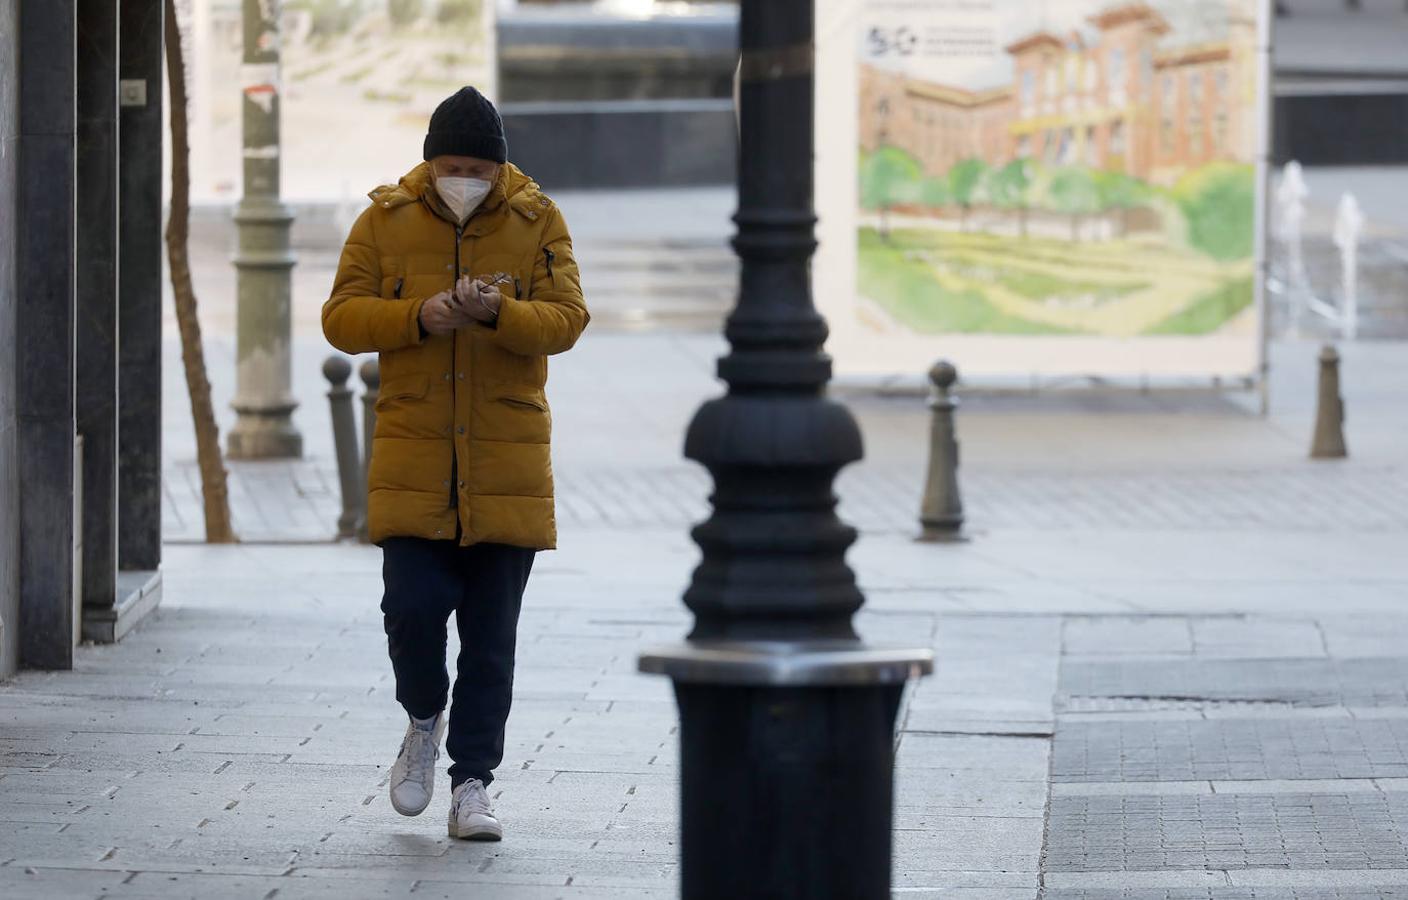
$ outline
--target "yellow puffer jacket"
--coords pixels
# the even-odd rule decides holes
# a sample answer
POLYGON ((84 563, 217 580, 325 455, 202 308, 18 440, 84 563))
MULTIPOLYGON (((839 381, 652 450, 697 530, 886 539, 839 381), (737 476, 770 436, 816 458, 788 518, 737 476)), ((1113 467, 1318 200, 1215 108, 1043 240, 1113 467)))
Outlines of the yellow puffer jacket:
POLYGON ((323 331, 332 345, 347 353, 379 352, 381 382, 369 480, 368 528, 373 542, 394 536, 507 544, 538 549, 555 547, 556 532, 549 446, 551 419, 545 395, 547 356, 571 349, 589 321, 568 230, 557 208, 526 175, 505 164, 492 191, 466 225, 459 229, 433 187, 429 164, 421 164, 395 184, 371 192, 372 205, 357 219, 343 250, 333 291, 322 312, 323 331), (427 298, 453 287, 456 272, 473 276, 511 275, 495 325, 474 325, 447 336, 422 336, 418 311, 427 298))

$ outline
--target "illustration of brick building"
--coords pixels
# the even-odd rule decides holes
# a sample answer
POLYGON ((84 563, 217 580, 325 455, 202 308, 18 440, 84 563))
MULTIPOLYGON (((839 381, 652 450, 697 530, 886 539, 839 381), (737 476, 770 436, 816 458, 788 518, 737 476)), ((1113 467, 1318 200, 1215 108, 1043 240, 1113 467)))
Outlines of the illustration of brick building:
POLYGON ((933 84, 870 65, 862 68, 860 124, 863 148, 869 152, 885 144, 903 149, 919 160, 927 175, 940 175, 960 160, 976 157, 995 167, 1017 158, 1123 172, 1156 183, 1170 183, 1187 170, 1214 161, 1252 162, 1255 152, 1256 112, 1255 20, 1245 0, 1234 0, 1225 38, 1214 42, 1164 46, 1173 29, 1161 13, 1145 2, 1132 2, 1106 7, 1088 18, 1089 34, 1040 31, 1025 35, 1005 46, 1013 64, 1013 79, 1008 85, 979 90, 933 84))

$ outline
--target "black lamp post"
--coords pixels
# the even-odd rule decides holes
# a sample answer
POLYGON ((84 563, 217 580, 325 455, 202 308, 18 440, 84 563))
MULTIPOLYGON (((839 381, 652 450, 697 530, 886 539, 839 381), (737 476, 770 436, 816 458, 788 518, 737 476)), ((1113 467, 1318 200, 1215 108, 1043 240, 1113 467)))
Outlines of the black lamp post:
POLYGON ((704 555, 684 600, 697 619, 686 644, 644 653, 639 667, 674 679, 681 719, 683 897, 693 900, 764 897, 777 900, 890 897, 894 722, 904 682, 932 670, 930 650, 889 650, 865 646, 850 621, 864 599, 844 558, 857 533, 837 518, 833 481, 842 467, 862 457, 860 432, 848 409, 824 396, 832 367, 822 348, 828 332, 810 297, 810 259, 815 250, 813 198, 813 0, 742 0, 741 146, 737 251, 742 261, 741 293, 725 331, 733 349, 718 365, 729 394, 702 406, 688 432, 685 455, 709 468, 715 483, 712 517, 692 532, 704 555))

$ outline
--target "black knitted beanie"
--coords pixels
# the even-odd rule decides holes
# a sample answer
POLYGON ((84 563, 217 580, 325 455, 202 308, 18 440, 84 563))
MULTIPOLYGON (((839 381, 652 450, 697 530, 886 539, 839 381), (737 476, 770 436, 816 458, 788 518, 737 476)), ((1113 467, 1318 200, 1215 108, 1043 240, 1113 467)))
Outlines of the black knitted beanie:
POLYGON ((443 155, 465 156, 505 163, 507 158, 507 145, 501 118, 493 104, 474 87, 464 87, 440 104, 431 117, 429 130, 424 143, 424 160, 443 155))

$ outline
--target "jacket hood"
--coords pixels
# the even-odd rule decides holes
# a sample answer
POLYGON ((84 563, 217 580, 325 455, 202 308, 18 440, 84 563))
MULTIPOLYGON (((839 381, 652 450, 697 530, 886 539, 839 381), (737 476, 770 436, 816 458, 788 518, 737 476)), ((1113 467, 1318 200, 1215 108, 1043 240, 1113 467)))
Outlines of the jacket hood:
MULTIPOLYGON (((430 209, 448 220, 453 221, 453 217, 435 190, 429 162, 422 162, 407 173, 395 185, 385 184, 370 191, 368 196, 373 202, 386 208, 393 208, 417 202, 425 202, 430 209)), ((480 207, 481 211, 492 211, 506 202, 516 206, 541 197, 541 190, 538 184, 511 163, 503 163, 494 185, 480 207)))

